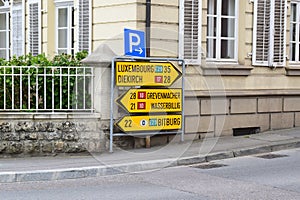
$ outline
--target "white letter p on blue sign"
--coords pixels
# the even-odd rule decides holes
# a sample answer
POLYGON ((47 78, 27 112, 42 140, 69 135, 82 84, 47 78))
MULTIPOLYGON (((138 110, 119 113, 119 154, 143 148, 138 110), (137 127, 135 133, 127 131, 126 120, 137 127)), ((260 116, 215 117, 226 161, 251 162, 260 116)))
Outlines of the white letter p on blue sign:
POLYGON ((146 57, 145 38, 145 33, 142 31, 128 29, 124 29, 124 53, 126 56, 145 57, 146 57))

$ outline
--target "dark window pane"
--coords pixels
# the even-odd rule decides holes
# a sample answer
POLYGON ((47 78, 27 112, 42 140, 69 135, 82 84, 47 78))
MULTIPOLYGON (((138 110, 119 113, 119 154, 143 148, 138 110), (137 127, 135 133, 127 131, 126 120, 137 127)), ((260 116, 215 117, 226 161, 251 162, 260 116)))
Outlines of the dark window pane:
POLYGON ((221 19, 221 36, 224 37, 234 37, 235 33, 235 19, 232 19, 225 18, 221 19))
POLYGON ((234 40, 221 40, 221 58, 224 59, 233 59, 234 57, 234 53, 235 53, 234 51, 235 47, 234 43, 235 44, 234 40))
POLYGON ((207 32, 207 36, 214 36, 214 37, 216 36, 217 24, 217 18, 213 17, 208 17, 208 23, 207 32))
POLYGON ((216 58, 216 40, 214 39, 207 39, 207 58, 216 58))
POLYGON ((291 46, 290 53, 291 57, 291 61, 297 61, 295 60, 296 58, 295 59, 296 53, 296 47, 295 43, 292 43, 291 46))
POLYGON ((224 16, 235 16, 235 0, 222 0, 222 10, 221 14, 224 16))
POLYGON ((207 4, 208 6, 208 14, 212 15, 216 15, 217 13, 217 0, 208 0, 207 4))

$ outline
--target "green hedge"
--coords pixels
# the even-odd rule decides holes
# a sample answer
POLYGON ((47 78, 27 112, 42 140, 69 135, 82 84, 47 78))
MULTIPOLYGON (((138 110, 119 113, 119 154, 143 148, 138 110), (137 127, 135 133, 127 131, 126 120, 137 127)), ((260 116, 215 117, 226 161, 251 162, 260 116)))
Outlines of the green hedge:
POLYGON ((81 51, 83 52, 79 52, 74 56, 66 54, 56 55, 53 59, 49 59, 44 55, 46 54, 42 54, 35 56, 31 54, 26 55, 17 57, 15 56, 10 60, 8 61, 4 59, 0 58, 0 66, 81 66, 81 65, 80 61, 85 58, 86 58, 88 54, 87 51, 81 51))
MULTIPOLYGON (((91 106, 90 100, 91 96, 87 93, 89 81, 86 81, 84 86, 83 77, 79 76, 77 80, 80 87, 78 90, 80 95, 76 95, 74 89, 76 79, 74 75, 76 74, 76 67, 77 69, 77 73, 83 73, 82 69, 78 69, 77 67, 83 65, 79 62, 89 54, 85 51, 82 52, 78 52, 75 56, 64 54, 55 56, 54 58, 50 60, 43 53, 37 56, 33 56, 30 54, 18 57, 13 57, 9 62, 0 58, 0 109, 4 112, 4 102, 6 105, 6 109, 17 108, 26 111, 30 111, 36 109, 36 101, 38 101, 38 108, 44 108, 44 102, 46 102, 46 109, 51 109, 52 105, 52 98, 54 94, 54 101, 55 109, 68 109, 68 91, 69 92, 70 107, 77 105, 78 108, 90 108, 91 106), (56 66, 69 66, 69 69, 63 69, 62 71, 53 69, 56 66), (34 66, 37 68, 18 68, 6 67, 9 66, 34 66), (47 73, 46 84, 46 92, 44 86, 45 78, 41 75, 47 73), (22 76, 10 76, 10 74, 22 74, 22 76), (21 106, 20 92, 22 89, 22 104, 21 106), (83 94, 85 94, 85 105, 83 105, 83 94), (38 98, 35 94, 38 89, 38 98), (69 78, 66 76, 60 76, 70 74, 69 78), (60 81, 62 81, 62 86, 60 87, 60 81), (62 94, 59 92, 62 87, 62 94), (52 85, 54 82, 54 91, 52 85), (2 76, 5 72, 6 76, 2 76), (30 91, 30 97, 28 94, 30 91), (15 94, 13 99, 13 93, 15 94)), ((91 73, 87 71, 84 73, 91 73)))

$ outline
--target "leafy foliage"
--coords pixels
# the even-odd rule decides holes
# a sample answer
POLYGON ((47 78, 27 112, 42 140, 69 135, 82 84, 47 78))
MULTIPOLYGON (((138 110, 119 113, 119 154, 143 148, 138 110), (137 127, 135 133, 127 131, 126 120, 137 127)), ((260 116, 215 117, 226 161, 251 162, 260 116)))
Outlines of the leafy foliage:
POLYGON ((77 67, 83 65, 79 62, 89 54, 85 51, 82 51, 73 56, 65 54, 57 55, 51 60, 46 58, 45 54, 34 56, 30 54, 18 57, 14 56, 9 62, 0 58, 0 110, 4 111, 14 109, 30 111, 38 108, 40 110, 44 109, 46 110, 50 109, 65 110, 75 107, 78 109, 83 108, 90 107, 91 97, 88 93, 89 81, 84 81, 84 73, 91 73, 77 67), (67 68, 60 68, 63 66, 67 66, 67 68))

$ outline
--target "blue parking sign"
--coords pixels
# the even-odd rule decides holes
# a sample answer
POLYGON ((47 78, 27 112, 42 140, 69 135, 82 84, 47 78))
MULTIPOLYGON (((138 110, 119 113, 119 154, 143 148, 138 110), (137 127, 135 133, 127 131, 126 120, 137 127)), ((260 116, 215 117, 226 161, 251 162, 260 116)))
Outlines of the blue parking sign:
POLYGON ((126 56, 145 57, 146 57, 145 33, 142 31, 127 29, 125 27, 124 32, 124 53, 126 56))

